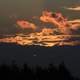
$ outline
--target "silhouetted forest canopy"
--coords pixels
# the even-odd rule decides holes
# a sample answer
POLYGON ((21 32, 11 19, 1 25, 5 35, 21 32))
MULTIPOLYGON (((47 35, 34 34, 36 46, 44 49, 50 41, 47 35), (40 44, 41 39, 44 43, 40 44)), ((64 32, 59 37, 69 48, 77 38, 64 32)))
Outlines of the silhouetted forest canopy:
POLYGON ((69 71, 66 67, 64 63, 63 61, 60 65, 59 63, 59 66, 55 66, 54 64, 49 64, 48 67, 42 67, 38 65, 34 68, 29 66, 26 64, 23 65, 22 68, 18 67, 18 65, 14 62, 13 61, 11 65, 1 64, 0 67, 0 78, 3 80, 5 80, 5 78, 8 80, 21 80, 19 79, 24 80, 80 80, 79 78, 73 77, 69 71))
MULTIPOLYGON (((57 66, 53 64, 49 64, 48 66, 44 67, 37 65, 34 67, 30 66, 27 64, 23 64, 23 66, 22 67, 18 66, 18 64, 14 61, 10 64, 12 65, 5 64, 1 64, 0 67, 0 80, 5 80, 5 77, 8 80, 20 80, 18 79, 25 80, 80 80, 79 78, 73 76, 70 71, 69 71, 64 63, 65 62, 63 62, 57 66)), ((69 53, 67 54, 76 54, 76 52, 80 52, 80 46, 71 47, 70 45, 70 47, 68 46, 61 47, 57 46, 49 48, 42 47, 38 46, 22 46, 24 47, 14 44, 0 43, 0 51, 2 56, 5 56, 6 63, 8 58, 6 58, 7 56, 11 57, 14 55, 12 54, 20 56, 21 54, 20 60, 23 54, 24 55, 25 55, 29 53, 30 54, 36 53, 41 54, 48 54, 53 53, 57 55, 58 53, 61 54, 61 53, 65 54, 69 53)), ((4 59, 1 57, 0 57, 0 58, 4 59)), ((2 62, 1 59, 0 61, 2 62)))

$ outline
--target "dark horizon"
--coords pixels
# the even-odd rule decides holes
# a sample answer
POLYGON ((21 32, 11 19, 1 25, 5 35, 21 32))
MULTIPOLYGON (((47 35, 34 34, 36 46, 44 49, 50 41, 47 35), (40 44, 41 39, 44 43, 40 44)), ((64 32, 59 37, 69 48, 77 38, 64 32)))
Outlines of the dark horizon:
POLYGON ((80 63, 79 65, 80 57, 79 59, 80 55, 79 57, 80 50, 80 46, 66 46, 60 47, 62 46, 56 46, 47 48, 38 46, 20 46, 15 44, 5 43, 0 43, 0 52, 1 50, 0 59, 0 64, 3 63, 11 64, 11 61, 14 60, 15 60, 17 64, 21 65, 26 62, 30 65, 35 65, 40 64, 38 65, 46 66, 51 63, 55 63, 57 65, 63 61, 64 61, 64 62, 73 75, 80 76, 80 63), (76 57, 75 55, 76 53, 76 57))
POLYGON ((57 67, 55 64, 50 64, 46 67, 43 68, 42 66, 38 65, 34 67, 27 66, 29 65, 25 63, 26 64, 23 64, 21 68, 14 62, 16 61, 13 61, 11 65, 1 64, 0 67, 0 72, 1 74, 0 78, 5 79, 6 76, 6 79, 11 80, 12 78, 12 80, 16 79, 20 79, 27 80, 25 79, 32 80, 44 80, 45 79, 50 80, 54 79, 52 80, 60 80, 58 79, 65 80, 80 80, 79 77, 73 76, 64 63, 65 62, 60 63, 57 67), (5 77, 2 77, 3 76, 5 77))

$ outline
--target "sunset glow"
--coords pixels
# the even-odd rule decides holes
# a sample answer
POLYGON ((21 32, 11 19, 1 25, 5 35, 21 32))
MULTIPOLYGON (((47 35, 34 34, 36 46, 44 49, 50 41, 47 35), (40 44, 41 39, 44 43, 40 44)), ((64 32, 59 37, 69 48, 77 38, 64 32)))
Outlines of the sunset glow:
POLYGON ((14 37, 9 37, 0 39, 0 42, 15 43, 23 46, 26 45, 36 45, 48 47, 57 46, 61 46, 70 45, 68 46, 80 45, 80 40, 79 42, 80 36, 80 35, 74 35, 72 34, 72 30, 74 30, 74 32, 80 29, 80 19, 73 20, 69 20, 62 15, 62 13, 55 13, 48 11, 43 11, 41 17, 40 15, 39 20, 43 22, 43 23, 47 23, 54 24, 52 25, 56 27, 54 28, 55 27, 51 28, 41 28, 43 29, 39 32, 36 31, 37 27, 38 29, 37 25, 34 24, 36 23, 32 23, 28 21, 24 20, 17 20, 16 23, 21 29, 26 29, 26 30, 30 29, 34 31, 34 32, 27 34, 22 33, 14 35, 16 36, 14 37), (55 33, 59 33, 58 35, 55 33), (78 40, 75 39, 77 38, 78 40))

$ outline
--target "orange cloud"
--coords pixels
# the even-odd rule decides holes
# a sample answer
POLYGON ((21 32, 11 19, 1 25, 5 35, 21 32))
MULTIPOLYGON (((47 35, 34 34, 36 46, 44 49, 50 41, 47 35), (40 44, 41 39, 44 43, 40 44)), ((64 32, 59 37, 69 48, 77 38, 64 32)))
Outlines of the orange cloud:
POLYGON ((17 26, 18 24, 20 28, 25 29, 30 29, 35 30, 36 29, 36 25, 27 21, 23 20, 19 20, 15 23, 17 23, 17 26))
POLYGON ((61 33, 66 34, 70 34, 71 33, 71 29, 76 30, 80 28, 79 25, 80 27, 80 20, 79 19, 70 21, 66 18, 60 13, 54 13, 47 11, 43 11, 42 14, 42 16, 40 16, 40 19, 42 22, 51 23, 57 27, 60 31, 61 33))
MULTIPOLYGON (((80 41, 79 40, 75 40, 73 41, 69 39, 73 39, 80 38, 80 35, 74 35, 70 32, 73 30, 71 29, 76 30, 80 29, 80 19, 70 20, 69 20, 63 16, 60 12, 55 13, 48 11, 43 11, 41 16, 39 18, 42 22, 46 23, 50 23, 54 25, 55 25, 56 28, 52 27, 54 28, 48 28, 50 27, 46 28, 47 27, 43 28, 42 29, 40 32, 33 31, 35 32, 28 34, 25 35, 24 33, 16 34, 16 36, 14 37, 1 38, 0 41, 1 42, 14 43, 22 45, 22 46, 27 45, 38 45, 48 47, 57 46, 55 45, 59 46, 63 46, 67 45, 71 46, 80 45, 80 41), (62 33, 63 34, 56 35, 55 31, 56 32, 62 33)), ((24 29, 29 29, 36 30, 36 28, 37 28, 35 24, 29 22, 24 20, 17 20, 16 24, 21 28, 24 29)), ((35 17, 34 17, 32 18, 37 18, 35 17)))

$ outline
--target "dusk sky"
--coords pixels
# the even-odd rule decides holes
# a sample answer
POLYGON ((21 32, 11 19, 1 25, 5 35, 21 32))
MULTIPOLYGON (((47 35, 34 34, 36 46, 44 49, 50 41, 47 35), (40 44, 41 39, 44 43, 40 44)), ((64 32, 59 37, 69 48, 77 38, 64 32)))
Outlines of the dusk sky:
MULTIPOLYGON (((80 10, 76 10, 73 8, 71 7, 77 7, 79 6, 80 8, 80 0, 0 0, 0 35, 5 34, 13 34, 18 33, 22 31, 24 32, 22 28, 21 30, 18 26, 17 27, 16 20, 23 19, 24 21, 24 19, 31 22, 34 22, 34 24, 37 24, 38 28, 40 24, 38 19, 38 21, 37 21, 33 19, 32 18, 36 16, 40 16, 43 10, 47 9, 53 12, 60 12, 66 17, 70 20, 74 20, 76 19, 80 19, 80 15, 80 10), (73 9, 71 10, 67 9, 69 8, 73 9)), ((62 61, 66 62, 65 63, 72 72, 74 74, 80 76, 80 51, 79 49, 80 47, 74 47, 70 49, 70 47, 64 48, 59 48, 58 46, 58 50, 56 47, 50 48, 41 48, 39 47, 35 48, 37 47, 31 48, 33 47, 29 48, 31 47, 28 48, 19 46, 15 47, 14 45, 11 46, 3 44, 0 43, 0 50, 1 48, 0 57, 0 63, 5 62, 5 60, 9 63, 12 59, 16 60, 18 64, 22 64, 24 62, 28 62, 30 64, 42 64, 42 65, 50 63, 48 62, 53 62, 58 64, 59 63, 62 61), (27 53, 30 52, 31 54, 27 53), (32 53, 31 51, 32 49, 32 53), (62 52, 59 52, 60 51, 62 52)), ((80 29, 78 29, 75 33, 79 35, 80 35, 80 29)), ((79 20, 79 22, 80 24, 80 20, 79 20)), ((25 30, 28 31, 30 30, 25 30)), ((79 39, 80 41, 80 36, 79 39)))
POLYGON ((16 29, 15 23, 16 25, 16 19, 25 19, 29 21, 31 21, 33 16, 39 16, 44 9, 48 9, 52 11, 57 11, 58 13, 58 11, 62 13, 64 16, 68 17, 68 19, 75 18, 79 18, 80 14, 79 10, 78 12, 74 11, 69 11, 64 9, 64 7, 71 7, 77 5, 75 6, 79 5, 80 1, 78 0, 68 0, 70 1, 65 0, 61 1, 62 0, 6 0, 8 1, 4 0, 0 0, 0 33, 5 33, 3 34, 8 33, 14 33, 20 31, 17 27, 16 29))

